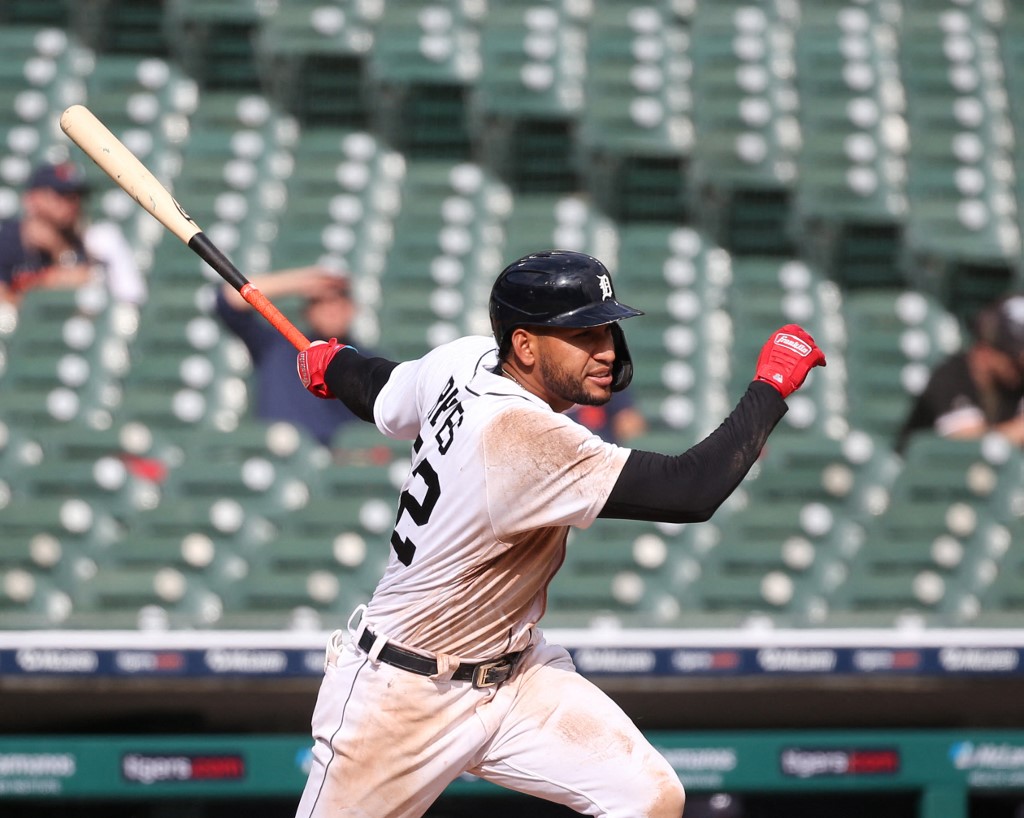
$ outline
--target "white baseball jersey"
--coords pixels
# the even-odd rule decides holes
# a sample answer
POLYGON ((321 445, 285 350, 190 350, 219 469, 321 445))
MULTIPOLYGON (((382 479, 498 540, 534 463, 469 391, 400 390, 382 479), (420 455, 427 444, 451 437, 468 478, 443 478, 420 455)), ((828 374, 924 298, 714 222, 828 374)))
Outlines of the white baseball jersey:
POLYGON ((418 360, 402 363, 395 369, 376 399, 373 416, 380 431, 391 438, 416 440, 411 472, 402 488, 389 565, 370 602, 366 617, 374 631, 408 647, 469 661, 489 658, 527 646, 530 630, 545 612, 547 585, 563 562, 568 526, 588 527, 602 510, 630 451, 606 442, 509 379, 492 371, 497 365, 495 342, 489 337, 467 337, 439 347, 418 360))

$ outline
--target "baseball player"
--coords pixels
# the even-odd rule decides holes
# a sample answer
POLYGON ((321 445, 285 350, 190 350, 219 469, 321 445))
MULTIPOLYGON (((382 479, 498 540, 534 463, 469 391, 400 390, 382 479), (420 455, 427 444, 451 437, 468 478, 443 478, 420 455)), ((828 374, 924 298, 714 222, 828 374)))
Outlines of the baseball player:
POLYGON ((548 643, 538 625, 544 612, 547 586, 564 560, 568 527, 586 528, 600 517, 679 522, 706 521, 742 480, 786 409, 785 399, 825 357, 808 334, 791 324, 774 333, 759 356, 752 384, 723 424, 702 442, 676 457, 625 448, 604 441, 561 413, 574 404, 601 405, 630 382, 633 367, 620 321, 643 313, 617 301, 608 269, 597 259, 577 252, 551 251, 525 256, 502 270, 491 291, 490 314, 494 337, 466 337, 438 347, 417 360, 400 363, 365 356, 335 341, 318 342, 297 356, 300 380, 316 396, 339 399, 389 437, 413 441, 411 470, 401 490, 388 567, 368 604, 354 610, 346 630, 333 633, 313 719, 313 765, 296 814, 301 818, 320 816, 378 818, 422 815, 452 780, 465 771, 505 787, 568 806, 581 813, 619 818, 679 818, 684 806, 684 791, 673 769, 614 702, 576 671, 565 648, 548 643))

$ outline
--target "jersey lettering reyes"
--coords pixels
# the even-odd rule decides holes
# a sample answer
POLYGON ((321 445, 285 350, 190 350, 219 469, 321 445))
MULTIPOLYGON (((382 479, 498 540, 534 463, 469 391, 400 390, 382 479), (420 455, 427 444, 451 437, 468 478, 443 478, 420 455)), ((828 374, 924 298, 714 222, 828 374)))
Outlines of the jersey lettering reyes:
MULTIPOLYGON (((404 513, 418 526, 426 525, 440 497, 441 487, 437 472, 427 460, 423 459, 412 470, 412 474, 420 478, 425 486, 425 494, 418 500, 408 488, 401 493, 395 525, 391 538, 391 544, 399 561, 406 566, 410 565, 415 555, 416 545, 410 537, 403 537, 397 529, 404 513)), ((455 430, 463 423, 464 411, 458 396, 458 391, 453 377, 449 379, 428 416, 429 425, 438 430, 435 436, 439 453, 442 457, 448 452, 454 439, 455 430)), ((422 437, 417 437, 413 449, 418 454, 423 444, 422 437)))
POLYGON ((446 454, 454 439, 454 432, 462 423, 464 416, 464 411, 458 395, 458 391, 454 381, 454 377, 450 377, 428 416, 428 420, 431 426, 436 428, 441 423, 435 438, 438 444, 438 450, 441 455, 446 454))

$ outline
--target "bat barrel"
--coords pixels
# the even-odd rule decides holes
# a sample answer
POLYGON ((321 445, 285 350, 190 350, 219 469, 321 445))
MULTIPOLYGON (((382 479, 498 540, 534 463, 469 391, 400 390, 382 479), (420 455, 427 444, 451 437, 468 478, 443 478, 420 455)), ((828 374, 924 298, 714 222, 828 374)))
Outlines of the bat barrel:
POLYGON ((72 105, 61 115, 61 128, 101 169, 140 205, 205 261, 249 303, 300 351, 311 345, 303 334, 255 287, 204 233, 164 186, 154 177, 137 157, 84 105, 72 105))

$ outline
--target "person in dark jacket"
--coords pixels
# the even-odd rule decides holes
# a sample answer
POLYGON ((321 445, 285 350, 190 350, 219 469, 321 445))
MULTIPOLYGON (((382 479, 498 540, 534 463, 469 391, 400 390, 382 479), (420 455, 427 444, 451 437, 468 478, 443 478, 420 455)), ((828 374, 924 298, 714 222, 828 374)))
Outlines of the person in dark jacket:
MULTIPOLYGON (((259 314, 252 309, 232 287, 225 285, 218 292, 216 310, 226 326, 245 343, 252 360, 255 381, 251 386, 253 415, 267 422, 285 421, 307 431, 324 446, 329 445, 334 434, 355 417, 342 403, 322 401, 307 392, 295 379, 295 348, 259 314)), ((365 348, 351 336, 351 327, 357 311, 349 277, 314 266, 285 270, 249 279, 271 302, 298 296, 303 300, 302 318, 309 337, 335 337, 344 343, 360 349, 365 348)))
POLYGON ((915 401, 897 437, 896 450, 904 451, 913 435, 926 431, 948 438, 975 439, 991 432, 1002 434, 1017 445, 1024 445, 1024 294, 1014 294, 1002 298, 982 309, 972 321, 972 342, 967 348, 948 357, 934 369, 925 388, 915 401))

